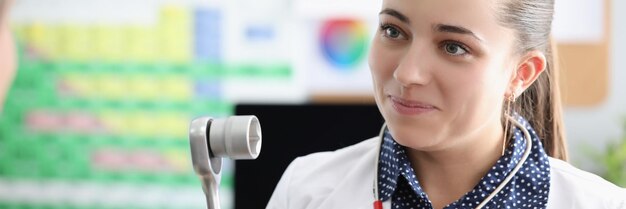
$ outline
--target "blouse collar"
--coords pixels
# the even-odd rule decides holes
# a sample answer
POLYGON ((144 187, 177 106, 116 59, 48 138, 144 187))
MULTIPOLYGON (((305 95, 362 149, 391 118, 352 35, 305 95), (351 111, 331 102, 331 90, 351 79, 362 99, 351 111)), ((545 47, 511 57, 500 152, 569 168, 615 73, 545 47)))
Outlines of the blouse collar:
MULTIPOLYGON (((520 169, 511 180, 486 206, 501 207, 506 205, 512 208, 545 208, 547 202, 550 185, 550 169, 548 157, 536 133, 527 121, 516 113, 513 118, 526 128, 530 134, 532 142, 531 153, 520 169)), ((378 193, 380 200, 385 201, 393 197, 393 203, 407 200, 406 193, 410 191, 411 206, 423 206, 417 208, 432 208, 430 201, 421 187, 405 151, 405 147, 395 141, 389 131, 385 130, 381 146, 378 167, 378 193)), ((510 143, 505 152, 473 189, 456 201, 450 204, 446 208, 474 207, 492 193, 520 161, 527 145, 523 132, 516 126, 512 125, 514 128, 510 143)))

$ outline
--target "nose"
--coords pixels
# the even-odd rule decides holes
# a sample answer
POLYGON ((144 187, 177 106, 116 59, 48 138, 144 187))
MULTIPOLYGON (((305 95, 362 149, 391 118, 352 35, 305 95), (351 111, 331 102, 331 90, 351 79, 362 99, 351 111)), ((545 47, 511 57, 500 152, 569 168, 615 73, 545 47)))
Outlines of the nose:
POLYGON ((429 63, 433 61, 435 57, 430 56, 427 48, 427 44, 414 42, 405 52, 399 62, 393 74, 394 79, 398 81, 403 87, 410 87, 416 85, 425 85, 429 83, 431 79, 431 73, 428 66, 430 65, 429 63))

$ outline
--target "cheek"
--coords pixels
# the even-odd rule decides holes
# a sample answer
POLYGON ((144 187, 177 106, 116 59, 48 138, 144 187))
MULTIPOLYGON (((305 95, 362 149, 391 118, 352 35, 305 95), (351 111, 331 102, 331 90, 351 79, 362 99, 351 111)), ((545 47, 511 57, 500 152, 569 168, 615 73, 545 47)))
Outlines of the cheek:
POLYGON ((447 99, 447 103, 453 109, 454 119, 458 121, 459 125, 466 126, 470 126, 475 122, 480 124, 499 116, 499 112, 501 107, 501 103, 504 99, 503 94, 505 87, 506 76, 504 76, 504 68, 485 65, 479 65, 458 73, 448 73, 449 81, 446 86, 442 91, 447 99))
POLYGON ((501 90, 498 90, 502 88, 499 80, 503 79, 492 74, 484 71, 489 71, 493 69, 479 69, 472 72, 463 73, 453 76, 448 74, 448 77, 456 77, 455 79, 451 79, 451 82, 443 92, 447 92, 452 93, 448 97, 462 101, 472 102, 479 101, 489 98, 494 97, 501 90))
POLYGON ((378 42, 377 38, 373 39, 368 59, 371 73, 375 90, 376 91, 382 91, 384 87, 388 81, 392 80, 394 71, 397 64, 397 56, 393 52, 393 50, 390 50, 378 42))
POLYGON ((379 56, 383 53, 380 52, 380 46, 376 43, 375 39, 372 43, 370 50, 368 59, 368 63, 370 68, 370 70, 375 87, 377 86, 377 82, 381 76, 381 69, 385 68, 381 65, 384 65, 384 60, 379 56))

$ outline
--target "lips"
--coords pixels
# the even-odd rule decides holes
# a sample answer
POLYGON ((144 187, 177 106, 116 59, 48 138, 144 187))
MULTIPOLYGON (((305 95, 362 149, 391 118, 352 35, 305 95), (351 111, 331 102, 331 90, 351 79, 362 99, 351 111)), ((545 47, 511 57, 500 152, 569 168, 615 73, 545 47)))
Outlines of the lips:
POLYGON ((411 100, 401 98, 392 96, 389 96, 390 100, 392 101, 392 105, 395 110, 399 113, 405 115, 416 115, 425 113, 433 111, 437 109, 435 106, 422 102, 411 100))

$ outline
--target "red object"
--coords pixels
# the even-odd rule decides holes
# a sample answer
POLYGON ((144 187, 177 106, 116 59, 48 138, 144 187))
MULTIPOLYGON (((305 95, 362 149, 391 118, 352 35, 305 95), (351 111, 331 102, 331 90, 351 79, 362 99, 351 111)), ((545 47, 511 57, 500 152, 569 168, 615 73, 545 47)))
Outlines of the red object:
POLYGON ((375 202, 374 200, 373 206, 374 204, 374 209, 383 209, 382 202, 383 201, 377 200, 375 202))

